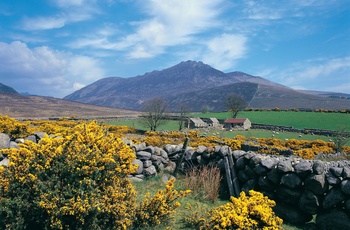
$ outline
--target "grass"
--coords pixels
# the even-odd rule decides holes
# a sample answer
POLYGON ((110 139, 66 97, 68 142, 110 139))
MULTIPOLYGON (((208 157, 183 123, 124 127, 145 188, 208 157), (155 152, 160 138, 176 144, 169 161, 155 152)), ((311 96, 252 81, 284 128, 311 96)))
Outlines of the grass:
MULTIPOLYGON (((295 128, 302 129, 306 128, 313 129, 335 130, 341 126, 344 126, 346 131, 350 131, 350 114, 344 113, 336 113, 314 112, 304 112, 282 111, 243 111, 238 114, 237 118, 248 118, 252 123, 263 124, 279 125, 286 126, 291 126, 295 128)), ((209 118, 214 117, 218 119, 224 119, 231 117, 231 113, 227 112, 221 112, 219 113, 195 114, 190 115, 192 116, 209 118)))
MULTIPOLYGON (((196 207, 198 211, 199 210, 207 210, 226 204, 230 200, 219 197, 215 203, 207 199, 200 197, 195 194, 190 194, 178 201, 182 204, 176 211, 175 220, 170 225, 171 229, 183 229, 185 230, 190 229, 194 229, 185 226, 182 220, 184 216, 187 216, 191 214, 186 208, 186 204, 190 204, 192 207, 196 207)), ((146 179, 142 182, 132 182, 137 192, 137 201, 140 202, 148 191, 152 196, 159 190, 165 188, 165 183, 161 178, 165 176, 169 178, 171 176, 163 172, 155 176, 148 179, 146 179)), ((185 183, 186 185, 186 178, 184 175, 180 175, 176 178, 175 185, 175 190, 183 190, 187 189, 185 183)), ((283 224, 283 229, 288 230, 298 230, 303 229, 287 224, 283 224)), ((151 229, 166 229, 167 226, 161 225, 151 229)))

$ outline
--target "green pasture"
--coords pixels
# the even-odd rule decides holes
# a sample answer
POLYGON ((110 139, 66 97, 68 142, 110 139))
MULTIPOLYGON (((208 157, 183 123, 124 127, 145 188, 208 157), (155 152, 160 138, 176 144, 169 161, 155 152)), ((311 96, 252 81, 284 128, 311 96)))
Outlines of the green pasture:
MULTIPOLYGON (((248 118, 252 123, 291 126, 295 128, 304 129, 302 128, 311 129, 336 130, 340 128, 340 127, 344 127, 346 131, 350 132, 350 113, 336 113, 314 112, 308 112, 280 111, 243 111, 238 114, 237 118, 248 118)), ((218 119, 225 119, 231 117, 231 113, 227 112, 222 112, 218 113, 196 114, 191 114, 190 116, 210 118, 210 117, 214 117, 218 119)))
MULTIPOLYGON (((245 131, 227 131, 219 129, 201 129, 200 131, 202 135, 210 136, 215 135, 222 137, 232 138, 237 135, 241 135, 247 137, 245 138, 250 138, 254 137, 259 138, 275 138, 283 140, 288 139, 292 139, 313 140, 320 139, 326 141, 330 141, 331 137, 322 136, 318 135, 313 135, 307 134, 309 135, 301 134, 302 136, 301 138, 299 133, 291 132, 286 132, 272 133, 272 131, 266 130, 252 129, 245 131)), ((115 120, 108 123, 109 124, 119 125, 123 125, 136 128, 142 130, 147 130, 147 127, 142 126, 142 125, 136 118, 131 120, 115 120)), ((156 131, 165 131, 163 130, 172 131, 176 131, 179 129, 179 125, 178 121, 170 120, 165 124, 159 127, 156 131)), ((225 113, 214 113, 212 115, 221 115, 225 113)), ((306 114, 306 112, 299 112, 303 114, 306 114)), ((282 124, 276 123, 280 126, 282 124)), ((350 115, 348 113, 347 115, 350 117, 350 115)), ((260 113, 259 111, 255 113, 260 113)), ((213 117, 215 116, 208 116, 213 117)))

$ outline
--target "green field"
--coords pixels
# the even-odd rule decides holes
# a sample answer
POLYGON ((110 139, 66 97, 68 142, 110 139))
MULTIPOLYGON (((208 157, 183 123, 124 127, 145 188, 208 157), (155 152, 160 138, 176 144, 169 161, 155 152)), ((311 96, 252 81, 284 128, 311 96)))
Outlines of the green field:
MULTIPOLYGON (((239 113, 237 118, 248 118, 252 123, 263 124, 279 125, 286 126, 291 126, 295 128, 302 129, 313 129, 336 130, 340 128, 338 127, 344 126, 346 131, 350 132, 350 114, 346 113, 332 113, 308 112, 278 111, 243 111, 239 113)), ((219 113, 195 114, 190 115, 192 116, 209 118, 214 117, 220 119, 225 119, 230 117, 231 113, 227 112, 223 112, 219 113)))

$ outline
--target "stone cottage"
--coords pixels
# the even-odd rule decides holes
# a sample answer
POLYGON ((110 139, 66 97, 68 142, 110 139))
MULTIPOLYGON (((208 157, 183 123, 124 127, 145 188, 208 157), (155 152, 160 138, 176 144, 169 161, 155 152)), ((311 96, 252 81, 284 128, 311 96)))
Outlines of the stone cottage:
POLYGON ((224 128, 227 130, 233 130, 231 129, 240 130, 247 130, 251 128, 251 121, 247 118, 229 118, 225 120, 224 124, 224 128))

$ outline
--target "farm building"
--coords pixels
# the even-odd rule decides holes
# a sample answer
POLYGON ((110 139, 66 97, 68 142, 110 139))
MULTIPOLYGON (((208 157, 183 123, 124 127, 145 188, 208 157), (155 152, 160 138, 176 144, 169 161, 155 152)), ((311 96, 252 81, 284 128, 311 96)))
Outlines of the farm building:
POLYGON ((219 126, 223 127, 222 126, 217 118, 202 118, 203 121, 209 125, 207 126, 214 127, 221 127, 219 126))
MULTIPOLYGON (((202 118, 197 117, 195 118, 189 118, 189 123, 190 121, 189 126, 189 128, 203 128, 208 127, 208 124, 201 119, 202 118)), ((188 124, 186 124, 187 125, 188 127, 188 124)))
POLYGON ((249 119, 247 118, 229 118, 225 120, 224 124, 224 128, 228 130, 235 129, 241 129, 246 130, 251 128, 251 123, 249 119))

